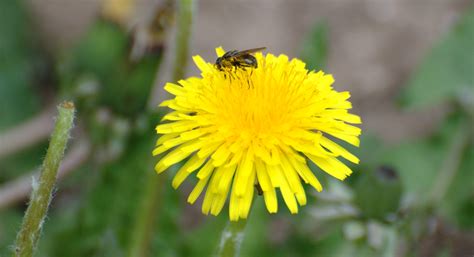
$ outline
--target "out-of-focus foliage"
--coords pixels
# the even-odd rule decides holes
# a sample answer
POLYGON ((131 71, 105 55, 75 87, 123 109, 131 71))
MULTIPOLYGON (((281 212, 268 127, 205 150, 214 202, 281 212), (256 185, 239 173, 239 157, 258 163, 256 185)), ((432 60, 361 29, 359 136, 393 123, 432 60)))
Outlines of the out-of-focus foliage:
POLYGON ((326 65, 327 54, 328 44, 328 29, 326 23, 320 23, 313 27, 308 36, 304 42, 302 47, 301 56, 302 60, 306 63, 308 70, 322 70, 326 65))
POLYGON ((40 60, 37 52, 38 48, 38 40, 34 36, 30 21, 21 1, 1 1, 0 4, 0 118, 0 131, 14 125, 35 113, 39 106, 39 98, 35 91, 35 72, 40 60))
POLYGON ((355 197, 355 202, 362 212, 367 218, 382 219, 386 217, 387 215, 395 213, 399 208, 402 191, 401 182, 397 172, 389 167, 383 166, 375 170, 369 170, 362 174, 355 187, 356 196, 355 197), (373 192, 379 192, 376 194, 373 192))
POLYGON ((400 101, 405 107, 424 107, 448 101, 453 101, 453 99, 462 95, 468 94, 471 100, 474 101, 474 8, 471 7, 446 37, 438 44, 435 47, 429 56, 423 61, 406 88, 402 93, 400 101))
MULTIPOLYGON (((121 160, 106 166, 99 171, 83 171, 88 178, 76 182, 87 185, 82 201, 78 206, 74 206, 75 210, 70 220, 55 229, 56 230, 51 236, 48 247, 51 251, 48 256, 123 256, 132 233, 135 218, 139 205, 139 201, 148 177, 146 173, 151 164, 151 158, 142 157, 151 147, 150 142, 134 138, 126 153, 127 157, 121 160), (76 238, 83 238, 77 242, 76 238), (57 244, 64 246, 57 248, 57 244), (130 161, 137 159, 141 161, 130 161)), ((62 213, 56 213, 59 217, 62 213)))
POLYGON ((61 83, 65 96, 84 96, 87 105, 103 105, 122 115, 132 116, 144 111, 157 67, 161 59, 161 52, 151 52, 138 62, 132 62, 129 57, 132 44, 130 36, 125 33, 122 28, 113 23, 105 21, 97 21, 74 50, 66 54, 60 67, 61 83))
MULTIPOLYGON (((436 184, 441 172, 446 172, 445 164, 452 148, 454 137, 460 137, 459 133, 467 133, 459 127, 465 126, 466 120, 457 116, 451 116, 440 127, 439 131, 429 137, 415 141, 404 142, 394 147, 387 151, 383 159, 385 163, 392 165, 399 171, 402 180, 405 187, 405 193, 418 204, 424 204, 430 200, 431 191, 436 184)), ((472 143, 467 142, 460 155, 453 158, 459 158, 459 167, 454 167, 457 171, 452 183, 449 187, 445 197, 440 202, 435 203, 439 209, 441 215, 446 218, 452 223, 464 229, 473 229, 473 221, 465 218, 473 212, 468 208, 462 211, 462 206, 468 206, 473 203, 474 185, 474 170, 473 153, 474 145, 472 143)))
MULTIPOLYGON (((40 97, 38 93, 39 85, 37 82, 40 79, 38 70, 45 68, 45 63, 39 53, 40 47, 28 15, 21 1, 0 1, 0 132, 10 129, 15 125, 26 120, 39 111, 40 107, 40 97)), ((34 167, 41 162, 41 148, 36 147, 9 157, 0 159, 0 183, 11 177, 34 167)))

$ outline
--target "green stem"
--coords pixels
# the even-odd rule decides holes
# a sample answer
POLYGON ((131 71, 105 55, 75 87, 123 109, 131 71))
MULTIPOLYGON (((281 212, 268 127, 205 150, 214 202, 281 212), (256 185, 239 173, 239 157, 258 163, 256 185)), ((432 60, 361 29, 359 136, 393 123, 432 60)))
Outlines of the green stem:
POLYGON ((464 151, 469 144, 469 137, 470 135, 469 124, 463 120, 453 137, 452 143, 450 147, 446 156, 445 160, 442 165, 437 178, 432 189, 428 203, 431 206, 436 206, 445 196, 460 167, 461 162, 464 155, 464 151))
POLYGON ((238 257, 240 253, 240 249, 244 238, 247 221, 248 220, 244 219, 235 222, 230 220, 225 228, 222 233, 221 239, 219 244, 217 253, 216 257, 238 257))
POLYGON ((66 146, 73 123, 75 109, 73 103, 69 102, 64 102, 58 108, 59 113, 43 165, 39 177, 39 181, 34 180, 32 186, 33 190, 31 196, 28 208, 24 217, 22 225, 16 239, 14 257, 29 257, 33 256, 37 242, 40 236, 43 223, 52 197, 52 193, 58 170, 60 163, 63 157, 66 146))
MULTIPOLYGON (((161 203, 162 185, 167 176, 158 176, 152 171, 149 176, 148 181, 137 216, 133 230, 132 241, 128 250, 128 256, 133 257, 144 257, 148 255, 151 242, 154 230, 154 225, 161 203)), ((172 77, 173 81, 177 81, 183 78, 187 65, 187 59, 189 55, 189 44, 191 33, 192 18, 194 9, 193 0, 180 0, 178 7, 178 16, 177 14, 178 24, 174 64, 172 77)))
POLYGON ((156 221, 158 212, 162 197, 163 187, 163 183, 166 177, 164 176, 158 176, 153 172, 149 172, 148 181, 137 216, 135 225, 132 232, 131 243, 128 253, 128 257, 143 257, 148 256, 156 221))
POLYGON ((177 17, 178 21, 178 25, 176 41, 175 57, 174 64, 172 80, 175 82, 183 78, 187 65, 187 61, 189 54, 189 48, 191 33, 192 18, 193 14, 194 8, 193 0, 179 0, 179 4, 178 7, 179 9, 177 17))

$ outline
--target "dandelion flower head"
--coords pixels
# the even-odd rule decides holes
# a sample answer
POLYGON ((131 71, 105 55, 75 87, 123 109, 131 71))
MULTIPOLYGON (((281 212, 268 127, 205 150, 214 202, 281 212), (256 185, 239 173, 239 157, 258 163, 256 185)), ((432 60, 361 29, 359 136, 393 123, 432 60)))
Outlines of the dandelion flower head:
MULTIPOLYGON (((155 128, 160 135, 153 155, 164 154, 154 169, 160 173, 173 165, 185 160, 175 175, 171 185, 176 189, 190 174, 195 174, 198 180, 187 201, 194 204, 200 194, 204 194, 202 209, 203 214, 219 214, 229 198, 229 216, 232 221, 247 217, 257 188, 262 191, 267 211, 275 214, 278 210, 278 190, 291 213, 298 213, 298 207, 306 204, 307 200, 302 181, 320 191, 323 187, 308 165, 311 161, 323 171, 342 181, 353 172, 339 159, 343 158, 353 163, 358 163, 359 159, 337 143, 334 139, 346 142, 355 146, 359 145, 360 128, 352 125, 361 123, 360 117, 347 111, 353 107, 348 100, 350 92, 337 92, 332 87, 333 77, 321 71, 308 71, 302 61, 297 59, 290 59, 285 55, 255 53, 258 68, 240 68, 229 71, 218 70, 213 63, 206 62, 199 55, 192 58, 201 72, 201 77, 192 77, 175 83, 167 83, 164 88, 175 97, 159 104, 174 110, 163 117, 163 122, 155 128)), ((216 48, 217 56, 221 56, 226 52, 221 48, 216 48)))

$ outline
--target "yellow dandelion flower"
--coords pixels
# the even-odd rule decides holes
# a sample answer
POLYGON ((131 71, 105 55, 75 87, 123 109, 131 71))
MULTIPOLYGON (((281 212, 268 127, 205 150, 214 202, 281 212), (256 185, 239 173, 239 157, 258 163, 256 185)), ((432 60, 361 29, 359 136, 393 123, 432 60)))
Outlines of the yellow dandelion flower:
MULTIPOLYGON (((204 214, 218 215, 229 197, 229 216, 232 221, 247 217, 254 197, 254 190, 257 184, 263 193, 265 204, 270 213, 276 213, 278 209, 276 188, 279 188, 284 201, 291 213, 298 213, 298 207, 306 204, 306 196, 302 181, 321 191, 323 187, 308 166, 309 160, 325 172, 338 179, 342 180, 351 174, 351 170, 337 158, 341 157, 358 164, 359 159, 329 138, 336 138, 358 147, 361 129, 349 124, 361 124, 360 116, 348 113, 352 106, 348 100, 350 92, 337 92, 331 86, 334 81, 333 77, 322 72, 307 71, 303 62, 297 59, 290 60, 286 55, 275 56, 270 54, 255 53, 259 68, 238 69, 231 71, 219 71, 213 63, 206 62, 199 55, 192 58, 201 71, 201 77, 192 77, 174 84, 168 82, 164 88, 175 97, 160 104, 175 111, 164 116, 163 123, 156 127, 157 134, 163 134, 158 140, 154 155, 167 152, 154 168, 159 174, 175 164, 187 159, 174 177, 172 185, 176 189, 190 174, 195 173, 199 180, 187 200, 193 204, 206 187, 202 208, 204 214)), ((217 56, 223 56, 224 50, 218 47, 217 56)))

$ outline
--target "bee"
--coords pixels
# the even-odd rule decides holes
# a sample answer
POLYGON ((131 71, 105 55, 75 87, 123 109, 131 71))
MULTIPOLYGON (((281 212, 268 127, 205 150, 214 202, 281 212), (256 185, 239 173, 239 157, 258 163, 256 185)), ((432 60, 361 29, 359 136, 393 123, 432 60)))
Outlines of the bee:
POLYGON ((261 48, 256 48, 240 51, 236 50, 232 50, 227 52, 222 56, 217 58, 215 64, 218 70, 222 71, 235 69, 256 68, 258 67, 257 59, 251 54, 266 49, 266 47, 259 47, 261 48))

